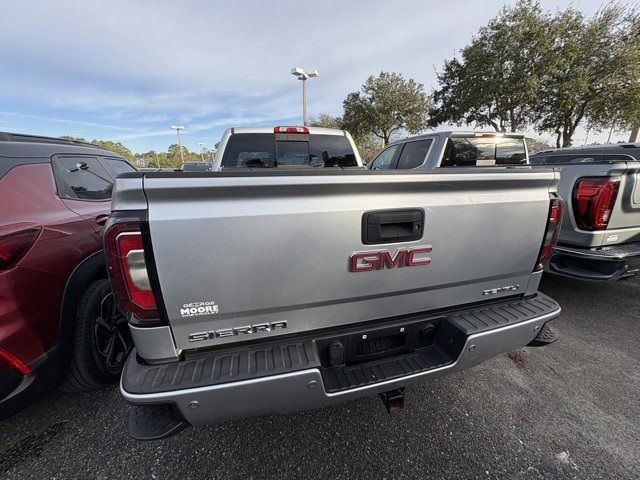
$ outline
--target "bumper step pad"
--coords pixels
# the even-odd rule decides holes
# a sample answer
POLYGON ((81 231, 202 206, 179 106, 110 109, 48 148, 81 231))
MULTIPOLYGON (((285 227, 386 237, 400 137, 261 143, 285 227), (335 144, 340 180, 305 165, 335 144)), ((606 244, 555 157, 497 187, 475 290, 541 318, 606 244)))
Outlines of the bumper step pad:
POLYGON ((320 366, 311 341, 290 341, 281 343, 240 348, 231 348, 220 351, 203 352, 183 361, 159 365, 144 365, 137 362, 127 362, 123 374, 127 391, 134 393, 150 393, 201 387, 291 372, 320 366))
POLYGON ((326 392, 331 393, 364 386, 437 368, 453 363, 454 359, 449 356, 437 347, 430 347, 407 354, 371 362, 360 364, 327 369, 322 369, 322 376, 326 392))

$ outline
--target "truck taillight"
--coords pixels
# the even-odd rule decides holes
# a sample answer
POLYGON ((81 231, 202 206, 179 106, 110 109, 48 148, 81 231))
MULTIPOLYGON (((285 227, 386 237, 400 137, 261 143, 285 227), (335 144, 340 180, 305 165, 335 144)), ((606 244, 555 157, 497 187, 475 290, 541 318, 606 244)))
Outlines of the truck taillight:
POLYGON ((4 226, 0 226, 0 271, 13 267, 24 255, 35 242, 42 228, 32 223, 23 222, 4 226))
POLYGON ((534 271, 541 270, 546 262, 550 259, 552 253, 557 241, 560 229, 563 211, 563 203, 561 199, 554 194, 550 200, 550 204, 544 236, 542 245, 540 249, 538 257, 534 271))
POLYGON ((607 227, 619 188, 620 182, 620 178, 596 177, 585 177, 577 180, 573 189, 572 202, 574 216, 578 228, 591 231, 598 230, 603 230, 607 227))
POLYGON ((292 133, 309 134, 309 130, 307 127, 295 126, 278 126, 274 127, 274 133, 292 133))
POLYGON ((105 231, 105 250, 108 268, 115 294, 121 306, 141 319, 158 318, 158 313, 154 295, 150 283, 145 257, 145 252, 140 224, 134 221, 124 221, 110 224, 105 231))

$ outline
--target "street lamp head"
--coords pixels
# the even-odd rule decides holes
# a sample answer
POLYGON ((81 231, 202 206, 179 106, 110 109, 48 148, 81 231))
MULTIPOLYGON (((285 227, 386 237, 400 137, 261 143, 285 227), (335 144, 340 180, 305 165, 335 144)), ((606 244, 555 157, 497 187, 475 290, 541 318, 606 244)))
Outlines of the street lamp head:
POLYGON ((184 126, 172 126, 169 128, 177 130, 181 130, 185 128, 184 126))
POLYGON ((318 71, 314 69, 315 70, 313 70, 309 72, 308 71, 308 76, 311 77, 318 77, 318 71))
POLYGON ((296 67, 291 70, 291 74, 292 74, 299 77, 305 75, 305 73, 303 69, 299 67, 296 67))

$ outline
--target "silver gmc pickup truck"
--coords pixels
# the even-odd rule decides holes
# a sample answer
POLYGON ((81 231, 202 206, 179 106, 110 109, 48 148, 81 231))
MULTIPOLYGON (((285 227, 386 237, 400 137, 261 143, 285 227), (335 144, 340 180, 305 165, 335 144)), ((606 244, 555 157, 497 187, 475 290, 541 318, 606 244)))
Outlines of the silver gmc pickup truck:
POLYGON ((269 169, 192 173, 136 173, 120 175, 113 190, 112 213, 104 234, 110 279, 120 302, 127 311, 136 350, 130 354, 121 379, 121 393, 130 404, 129 433, 136 439, 159 439, 173 434, 191 424, 205 424, 246 416, 289 412, 323 406, 378 393, 390 412, 402 407, 405 386, 469 368, 499 354, 535 342, 561 310, 555 301, 537 291, 542 271, 556 240, 563 204, 555 193, 559 175, 551 170, 494 168, 489 171, 471 168, 413 173, 331 169, 269 169))
POLYGON ((555 167, 562 174, 557 190, 568 208, 563 220, 558 242, 547 268, 553 273, 589 280, 614 281, 636 275, 640 267, 640 143, 627 143, 548 150, 531 156, 530 162, 543 168, 555 167))

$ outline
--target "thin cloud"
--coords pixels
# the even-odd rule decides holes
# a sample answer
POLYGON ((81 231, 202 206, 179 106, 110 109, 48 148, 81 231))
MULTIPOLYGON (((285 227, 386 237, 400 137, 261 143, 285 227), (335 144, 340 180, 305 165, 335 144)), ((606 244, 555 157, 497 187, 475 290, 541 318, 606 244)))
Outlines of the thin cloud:
MULTIPOLYGON (((501 8, 503 0, 443 2, 412 0, 392 4, 379 0, 364 3, 335 0, 304 6, 298 1, 263 2, 255 0, 223 4, 192 0, 173 2, 152 0, 96 2, 81 0, 31 0, 27 2, 0 2, 0 18, 8 19, 0 30, 0 63, 12 66, 0 76, 0 109, 13 113, 2 122, 28 133, 66 134, 72 132, 91 138, 113 138, 124 140, 135 151, 164 149, 172 140, 170 126, 174 121, 187 125, 193 135, 185 133, 185 144, 197 150, 196 137, 218 138, 227 126, 300 121, 300 83, 288 73, 293 66, 319 69, 320 77, 309 81, 309 110, 312 116, 324 111, 337 115, 347 94, 358 89, 367 77, 382 70, 400 72, 432 88, 435 81, 434 65, 437 69, 501 8)), ((591 14, 600 6, 600 0, 582 0, 578 7, 591 14)), ((545 8, 556 9, 557 2, 542 0, 545 8)), ((572 0, 563 0, 561 7, 569 5, 572 0)))

